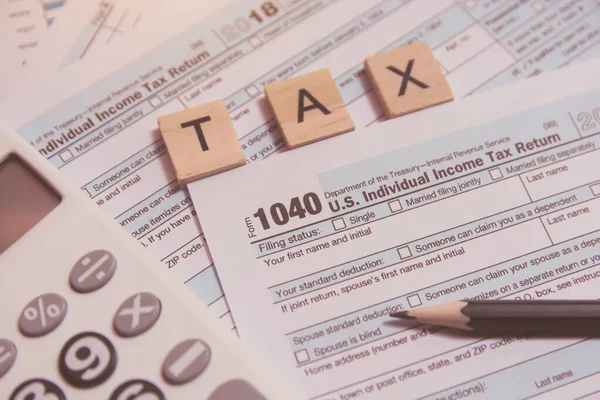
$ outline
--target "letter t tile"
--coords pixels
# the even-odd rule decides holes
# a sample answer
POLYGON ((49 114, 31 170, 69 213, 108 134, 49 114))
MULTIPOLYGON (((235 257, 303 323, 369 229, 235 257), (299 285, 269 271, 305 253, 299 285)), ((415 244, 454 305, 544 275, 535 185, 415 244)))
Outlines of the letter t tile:
POLYGON ((218 100, 158 118, 158 122, 161 133, 167 147, 179 183, 184 185, 190 182, 240 166, 245 165, 246 161, 231 119, 222 100, 218 100))

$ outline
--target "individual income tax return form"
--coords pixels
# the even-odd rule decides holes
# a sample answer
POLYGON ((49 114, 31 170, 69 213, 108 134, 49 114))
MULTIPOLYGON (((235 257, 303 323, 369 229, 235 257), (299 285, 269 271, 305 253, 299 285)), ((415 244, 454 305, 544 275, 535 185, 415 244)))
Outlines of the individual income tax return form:
POLYGON ((264 354, 304 390, 306 398, 331 399, 452 399, 579 398, 600 388, 600 364, 594 355, 600 353, 600 340, 584 338, 537 339, 526 336, 474 336, 433 326, 396 322, 388 313, 462 299, 596 299, 600 288, 600 102, 599 61, 590 61, 462 100, 452 102, 283 153, 264 162, 245 166, 188 184, 241 339, 264 354))
MULTIPOLYGON (((189 195, 178 186, 156 122, 159 117, 217 99, 224 99, 249 163, 257 162, 278 152, 284 145, 263 93, 265 84, 322 68, 330 68, 357 128, 378 121, 382 114, 363 69, 363 60, 374 53, 424 39, 434 51, 457 98, 513 82, 600 54, 599 33, 600 4, 596 1, 537 1, 373 0, 254 0, 237 2, 171 38, 148 37, 140 46, 155 42, 157 46, 114 72, 106 71, 107 59, 86 58, 64 70, 61 76, 47 80, 48 88, 37 86, 0 106, 0 119, 4 120, 114 219, 215 311, 230 328, 235 329, 189 195)), ((279 183, 266 181, 260 185, 279 183)))

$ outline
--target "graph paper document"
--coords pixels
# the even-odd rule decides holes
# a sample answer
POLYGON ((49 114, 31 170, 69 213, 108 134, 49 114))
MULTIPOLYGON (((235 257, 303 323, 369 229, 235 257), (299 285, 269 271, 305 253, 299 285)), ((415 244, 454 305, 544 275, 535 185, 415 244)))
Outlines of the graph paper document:
MULTIPOLYGON (((19 133, 146 248, 233 328, 233 324, 189 194, 178 186, 156 122, 159 117, 217 99, 224 99, 248 162, 258 162, 280 151, 284 145, 263 93, 264 84, 329 67, 357 128, 380 120, 382 113, 362 68, 365 56, 423 39, 428 42, 446 74, 456 98, 527 78, 598 54, 600 4, 596 1, 512 1, 298 0, 273 1, 257 0, 234 3, 206 20, 199 21, 172 38, 148 35, 143 45, 154 44, 142 57, 128 61, 131 56, 125 49, 112 55, 123 59, 118 70, 106 69, 103 58, 85 57, 56 78, 3 104, 0 116, 19 133)), ((419 134, 406 132, 407 137, 419 134)))
POLYGON ((417 113, 290 151, 259 164, 247 165, 188 185, 239 332, 246 344, 258 349, 302 387, 307 398, 330 399, 375 398, 415 398, 438 399, 575 398, 595 392, 600 385, 600 366, 593 356, 600 351, 600 339, 534 339, 526 336, 472 337, 456 331, 394 320, 387 314, 462 299, 597 298, 600 285, 600 82, 595 75, 600 63, 562 70, 493 92, 435 107, 428 113, 417 113))

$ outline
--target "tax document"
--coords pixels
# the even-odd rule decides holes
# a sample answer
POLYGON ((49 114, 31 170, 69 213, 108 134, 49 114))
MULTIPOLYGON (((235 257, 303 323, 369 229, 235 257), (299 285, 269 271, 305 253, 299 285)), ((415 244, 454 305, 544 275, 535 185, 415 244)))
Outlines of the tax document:
POLYGON ((0 0, 0 51, 2 55, 2 62, 0 66, 0 72, 2 75, 6 74, 13 75, 27 64, 28 60, 31 56, 38 48, 42 39, 47 31, 47 22, 44 17, 42 5, 37 0, 20 0, 16 1, 6 0, 0 0))
POLYGON ((182 31, 190 25, 197 22, 201 17, 210 15, 230 2, 226 1, 213 2, 180 0, 176 2, 163 0, 96 0, 94 1, 70 1, 61 7, 61 15, 53 24, 47 40, 54 43, 53 51, 44 51, 35 58, 40 61, 52 60, 60 70, 93 54, 103 57, 103 64, 109 68, 120 61, 120 57, 110 56, 116 52, 122 51, 123 47, 114 45, 124 42, 128 52, 132 52, 138 55, 153 48, 155 44, 182 31))
POLYGON ((600 149, 600 82, 596 76, 600 61, 543 75, 510 87, 435 107, 429 112, 405 116, 281 154, 265 162, 245 166, 192 183, 189 187, 241 339, 266 355, 313 399, 412 398, 440 399, 574 398, 595 392, 600 385, 600 365, 592 355, 600 352, 600 339, 537 339, 524 336, 485 337, 392 319, 388 313, 463 299, 513 299, 597 298, 600 287, 600 149))
POLYGON ((6 62, 0 65, 0 102, 28 90, 39 90, 40 83, 56 80, 56 73, 84 58, 94 58, 87 63, 88 79, 79 83, 88 86, 100 72, 90 66, 101 63, 104 74, 118 70, 166 39, 184 31, 186 27, 198 22, 202 16, 207 16, 232 1, 208 2, 180 0, 175 3, 164 0, 101 0, 79 1, 53 0, 8 0, 9 8, 0 2, 0 48, 5 47, 6 62), (9 17, 20 24, 16 24, 1 20, 9 17))
MULTIPOLYGON (((178 186, 156 122, 159 117, 222 98, 225 102, 248 162, 255 163, 280 151, 284 145, 263 93, 265 84, 324 68, 330 68, 357 128, 378 121, 383 114, 363 70, 363 61, 368 55, 416 41, 427 41, 441 64, 456 98, 513 82, 600 54, 600 3, 594 0, 574 1, 514 0, 504 1, 308 0, 254 0, 233 3, 209 18, 195 23, 174 37, 147 36, 144 45, 155 45, 140 57, 129 61, 130 54, 124 51, 116 54, 127 62, 113 73, 104 66, 111 61, 89 55, 71 66, 45 86, 22 92, 22 98, 12 98, 0 108, 1 117, 135 238, 216 312, 228 326, 234 326, 188 191, 178 186)), ((280 182, 268 179, 260 185, 276 185, 280 182)), ((404 132, 408 136, 420 136, 421 132, 404 132)))

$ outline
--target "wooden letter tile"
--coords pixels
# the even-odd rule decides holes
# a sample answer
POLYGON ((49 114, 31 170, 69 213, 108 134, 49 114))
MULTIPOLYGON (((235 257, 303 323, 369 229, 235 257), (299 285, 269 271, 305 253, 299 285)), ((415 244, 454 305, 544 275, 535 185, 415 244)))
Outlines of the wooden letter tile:
POLYGON ((288 148, 296 148, 323 139, 354 130, 355 126, 347 111, 340 93, 334 80, 329 70, 323 69, 301 76, 295 77, 271 84, 265 86, 265 91, 275 117, 278 122, 288 148))
POLYGON ((231 119, 222 100, 219 100, 171 114, 158 119, 159 128, 166 145, 179 182, 183 184, 243 165, 245 165, 246 161, 241 148, 231 119))
POLYGON ((392 118, 435 105, 453 100, 453 93, 427 42, 419 42, 397 48, 387 52, 374 55, 365 59, 365 69, 387 117, 392 118))

